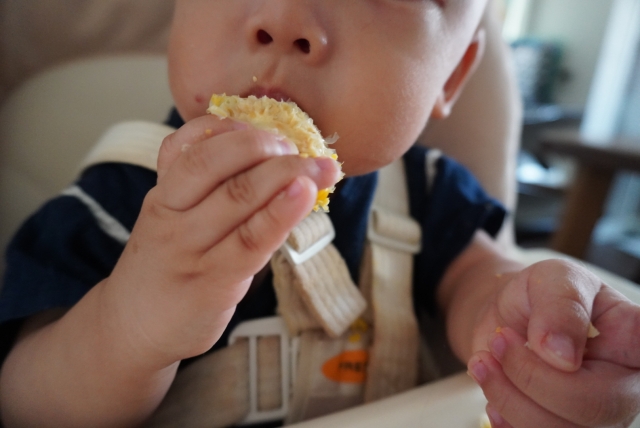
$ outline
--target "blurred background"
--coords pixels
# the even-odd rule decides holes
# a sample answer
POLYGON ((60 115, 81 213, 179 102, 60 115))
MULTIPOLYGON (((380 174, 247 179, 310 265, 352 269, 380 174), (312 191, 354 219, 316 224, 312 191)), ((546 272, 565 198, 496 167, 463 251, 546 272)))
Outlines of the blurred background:
MULTIPOLYGON (((578 179, 587 180, 577 170, 587 164, 598 173, 594 183, 583 182, 583 193, 602 192, 597 202, 600 207, 581 206, 566 223, 579 221, 578 217, 589 209, 601 211, 585 248, 574 250, 577 256, 618 273, 636 282, 640 281, 640 181, 638 177, 640 142, 640 0, 507 0, 504 4, 503 36, 512 49, 517 78, 524 106, 523 128, 517 170, 519 196, 515 221, 517 242, 523 246, 554 246, 566 249, 572 245, 554 242, 553 237, 562 223, 568 197, 578 179), (557 146, 568 139, 596 150, 588 155, 557 146)), ((589 203, 582 194, 581 200, 584 205, 589 203)))

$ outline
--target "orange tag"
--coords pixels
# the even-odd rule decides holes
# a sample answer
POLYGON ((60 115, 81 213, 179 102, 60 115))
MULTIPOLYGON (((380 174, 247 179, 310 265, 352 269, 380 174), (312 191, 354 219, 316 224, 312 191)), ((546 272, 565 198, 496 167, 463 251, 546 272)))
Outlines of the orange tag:
POLYGON ((322 373, 329 379, 336 382, 351 383, 364 383, 366 379, 366 369, 368 361, 368 351, 364 350, 354 350, 350 351, 346 351, 326 361, 322 367, 322 373))

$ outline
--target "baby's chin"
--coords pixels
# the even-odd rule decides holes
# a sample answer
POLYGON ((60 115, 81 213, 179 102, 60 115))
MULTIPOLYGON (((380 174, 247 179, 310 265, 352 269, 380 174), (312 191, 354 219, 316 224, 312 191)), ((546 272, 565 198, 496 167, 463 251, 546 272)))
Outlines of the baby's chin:
POLYGON ((342 171, 346 177, 359 176, 368 174, 377 170, 393 162, 394 159, 387 159, 373 158, 365 156, 352 156, 346 155, 342 157, 338 151, 338 160, 342 165, 342 171))

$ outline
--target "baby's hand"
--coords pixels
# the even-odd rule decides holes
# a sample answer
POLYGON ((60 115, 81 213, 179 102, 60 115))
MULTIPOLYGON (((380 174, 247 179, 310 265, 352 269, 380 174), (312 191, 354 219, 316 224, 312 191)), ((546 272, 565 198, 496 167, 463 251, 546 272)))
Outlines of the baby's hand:
POLYGON ((204 116, 191 121, 164 140, 158 159, 158 183, 145 198, 140 215, 122 256, 105 285, 113 313, 120 317, 122 328, 130 333, 132 346, 152 354, 159 364, 166 364, 205 352, 219 339, 239 302, 247 291, 253 276, 264 266, 286 238, 291 229, 307 215, 314 205, 318 188, 327 188, 334 184, 339 174, 336 162, 328 158, 304 159, 296 155, 295 147, 271 134, 230 120, 220 120, 212 116, 204 116))
POLYGON ((474 336, 474 354, 468 364, 469 372, 480 385, 489 402, 487 411, 495 427, 626 427, 640 411, 640 307, 632 303, 580 266, 563 261, 545 261, 532 266, 515 275, 499 293, 491 306, 485 313, 474 336), (600 333, 596 338, 586 340, 591 321, 600 333))

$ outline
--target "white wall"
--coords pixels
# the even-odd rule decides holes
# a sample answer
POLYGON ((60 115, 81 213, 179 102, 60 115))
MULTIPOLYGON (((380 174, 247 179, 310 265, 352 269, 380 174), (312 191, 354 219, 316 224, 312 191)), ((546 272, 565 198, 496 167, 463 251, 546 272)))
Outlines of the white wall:
POLYGON ((631 84, 630 84, 622 114, 620 130, 621 134, 625 136, 640 139, 640 46, 639 46, 631 84))
POLYGON ((562 105, 573 107, 584 107, 587 100, 613 0, 532 0, 529 21, 526 31, 529 35, 559 42, 564 46, 564 64, 571 74, 571 80, 559 86, 557 94, 557 102, 562 105))

